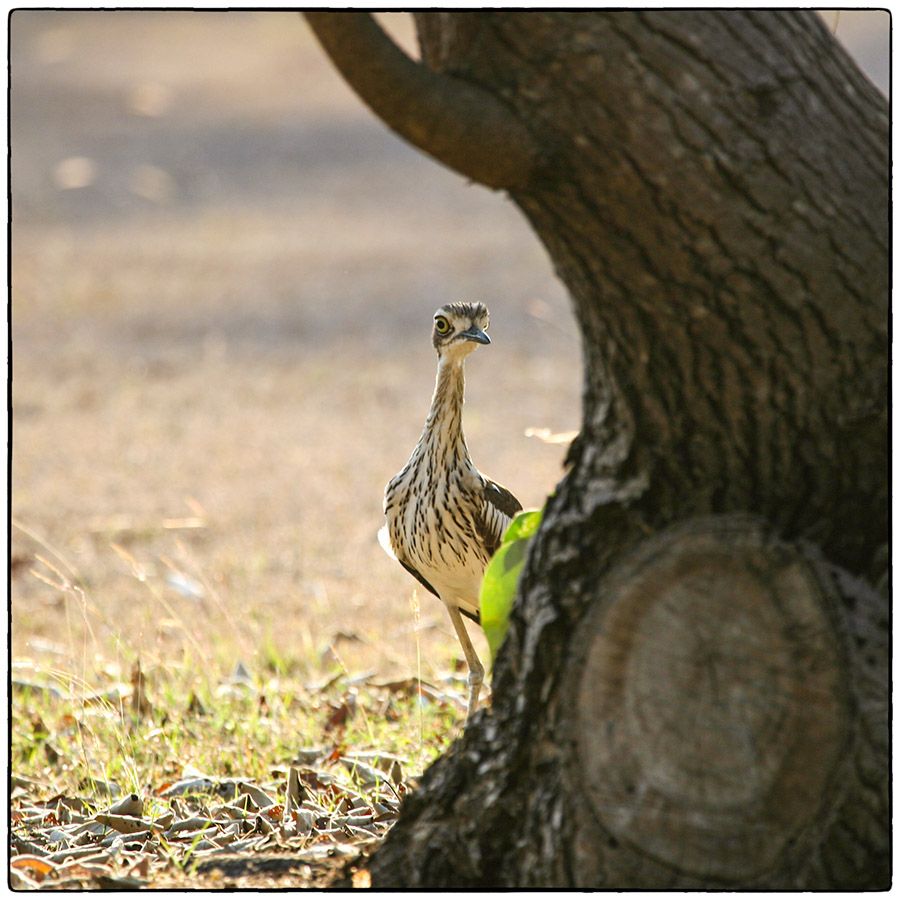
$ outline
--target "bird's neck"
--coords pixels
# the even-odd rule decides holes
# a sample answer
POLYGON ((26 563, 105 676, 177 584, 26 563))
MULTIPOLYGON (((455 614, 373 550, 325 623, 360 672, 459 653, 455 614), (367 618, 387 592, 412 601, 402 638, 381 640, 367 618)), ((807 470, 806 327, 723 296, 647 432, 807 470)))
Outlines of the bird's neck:
POLYGON ((442 357, 439 361, 434 392, 430 411, 427 417, 420 444, 434 450, 435 445, 439 445, 444 456, 448 451, 462 458, 468 455, 462 427, 462 409, 464 401, 464 363, 462 359, 453 359, 442 357))

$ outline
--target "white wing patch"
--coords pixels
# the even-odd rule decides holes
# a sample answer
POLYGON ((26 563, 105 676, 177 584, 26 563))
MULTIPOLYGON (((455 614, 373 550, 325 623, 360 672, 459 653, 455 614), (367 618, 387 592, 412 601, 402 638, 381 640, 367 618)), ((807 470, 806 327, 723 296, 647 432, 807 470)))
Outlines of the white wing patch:
POLYGON ((391 544, 388 526, 386 522, 379 530, 377 534, 377 538, 380 545, 386 554, 392 559, 396 561, 398 559, 391 544))

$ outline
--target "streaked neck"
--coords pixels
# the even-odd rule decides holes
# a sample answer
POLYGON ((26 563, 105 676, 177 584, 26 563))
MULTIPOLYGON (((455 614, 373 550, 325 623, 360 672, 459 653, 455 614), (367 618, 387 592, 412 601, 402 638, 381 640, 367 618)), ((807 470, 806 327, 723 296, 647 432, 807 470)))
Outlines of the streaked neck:
POLYGON ((462 429, 462 409, 464 401, 464 360, 453 360, 442 356, 439 361, 433 398, 420 443, 430 442, 437 438, 444 447, 460 448, 462 455, 466 453, 465 441, 462 429))

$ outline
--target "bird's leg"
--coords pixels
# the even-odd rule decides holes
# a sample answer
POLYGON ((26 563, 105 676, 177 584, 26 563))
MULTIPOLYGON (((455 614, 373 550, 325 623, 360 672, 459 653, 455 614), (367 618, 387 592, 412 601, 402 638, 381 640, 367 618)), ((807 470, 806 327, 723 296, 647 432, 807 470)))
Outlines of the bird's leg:
POLYGON ((447 608, 465 656, 469 671, 467 682, 469 689, 467 716, 467 722, 475 711, 481 686, 484 676, 484 669, 476 653, 473 645, 468 635, 459 609, 455 606, 448 605, 447 608))

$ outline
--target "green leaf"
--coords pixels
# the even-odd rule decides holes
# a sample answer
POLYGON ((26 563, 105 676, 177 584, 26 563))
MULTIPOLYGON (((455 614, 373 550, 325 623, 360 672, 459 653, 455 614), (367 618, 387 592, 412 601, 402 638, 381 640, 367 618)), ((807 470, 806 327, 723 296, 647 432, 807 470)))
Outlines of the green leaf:
POLYGON ((481 624, 488 641, 493 662, 508 629, 509 618, 522 569, 527 555, 528 547, 542 519, 542 510, 532 510, 519 513, 508 526, 501 546, 491 560, 485 572, 480 591, 480 606, 481 624))
POLYGON ((502 540, 504 544, 512 541, 529 539, 534 536, 542 520, 543 510, 526 510, 518 513, 507 528, 502 540))

